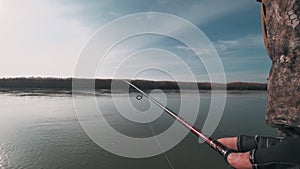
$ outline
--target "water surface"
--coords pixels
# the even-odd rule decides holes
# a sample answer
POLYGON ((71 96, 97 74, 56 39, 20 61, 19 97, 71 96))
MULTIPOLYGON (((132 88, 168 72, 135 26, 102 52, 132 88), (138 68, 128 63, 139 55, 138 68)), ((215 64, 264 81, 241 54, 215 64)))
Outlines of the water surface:
MULTIPOLYGON (((172 168, 164 155, 159 155, 154 157, 139 159, 134 159, 117 156, 106 151, 90 140, 81 127, 76 115, 74 108, 72 96, 67 94, 54 95, 56 94, 37 95, 22 93, 13 94, 3 93, 0 96, 0 169, 37 169, 41 168, 48 169, 82 169, 115 169, 119 168, 126 169, 151 169, 158 168, 165 169, 172 168)), ((243 134, 256 135, 254 134, 275 136, 275 131, 267 126, 264 121, 264 114, 266 107, 266 92, 231 92, 227 94, 227 101, 223 117, 213 136, 214 138, 243 134)), ((190 134, 176 146, 165 154, 175 169, 189 169, 200 168, 204 169, 219 168, 228 168, 227 165, 221 157, 210 149, 207 145, 199 144, 197 138, 190 134)), ((133 123, 120 116, 112 104, 110 94, 102 94, 95 99, 104 104, 105 118, 117 131, 133 137, 151 137, 153 133, 148 125, 133 123)), ((201 95, 201 104, 199 114, 195 126, 201 129, 210 105, 210 93, 204 91, 201 95)), ((174 121, 166 114, 164 114, 156 120, 151 123, 156 133, 160 133, 167 129, 174 121)), ((168 103, 168 107, 175 111, 179 110, 180 106, 180 94, 175 92, 167 93, 168 103)), ((147 101, 143 99, 142 103, 137 101, 135 98, 137 94, 134 93, 130 95, 136 108, 142 110, 147 110, 147 101)), ((195 93, 191 92, 185 96, 192 99, 195 93)), ((83 109, 89 112, 89 104, 85 104, 83 109)), ((84 100, 91 96, 76 96, 84 100)), ((115 96, 123 99, 124 95, 120 94, 115 96)), ((86 116, 87 120, 92 120, 93 117, 86 116)), ((114 140, 108 140, 107 143, 114 142, 114 140)))

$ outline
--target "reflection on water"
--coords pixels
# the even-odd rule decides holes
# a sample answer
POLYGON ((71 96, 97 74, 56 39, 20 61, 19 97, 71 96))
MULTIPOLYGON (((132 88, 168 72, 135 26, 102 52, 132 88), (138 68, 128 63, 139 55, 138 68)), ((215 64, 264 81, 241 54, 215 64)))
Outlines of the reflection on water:
MULTIPOLYGON (((99 147, 89 139, 82 129, 76 117, 71 96, 66 94, 62 96, 48 95, 30 96, 25 94, 21 97, 2 93, 0 97, 0 169, 24 169, 43 168, 47 169, 60 168, 74 169, 79 168, 91 169, 95 168, 108 169, 123 168, 121 169, 162 168, 171 168, 164 155, 159 155, 154 157, 143 159, 130 159, 117 156, 105 151, 99 147)), ((274 131, 264 124, 264 116, 266 101, 266 92, 231 92, 228 96, 224 114, 222 120, 213 136, 214 138, 225 136, 243 134, 275 135, 274 131)), ((189 134, 181 143, 166 153, 173 166, 177 169, 183 168, 187 169, 198 168, 206 169, 213 168, 228 168, 223 159, 204 144, 199 144, 197 139, 193 135, 189 134)), ((106 104, 105 111, 105 117, 108 122, 120 132, 131 136, 140 137, 148 137, 152 135, 149 125, 138 124, 127 121, 124 117, 120 116, 111 104, 106 104)), ((196 122, 196 127, 201 128, 203 124, 210 105, 210 93, 201 93, 201 99, 200 112, 196 122)), ((169 127, 174 121, 165 114, 162 114, 157 120, 151 123, 156 133, 160 133, 169 127)), ((178 103, 180 99, 179 93, 167 93, 168 106, 176 112, 179 108, 178 103)), ((97 98, 103 103, 111 103, 111 97, 108 93, 97 98)), ((138 110, 146 110, 149 103, 143 100, 136 105, 138 110), (143 103, 146 107, 137 107, 143 103)), ((89 116, 89 103, 81 108, 87 111, 86 121, 90 121, 95 117, 89 116)), ((131 94, 133 105, 136 100, 136 94, 131 94)), ((114 140, 104 140, 103 144, 111 144, 114 140)), ((84 98, 92 96, 77 96, 84 100, 84 98)), ((189 93, 189 97, 193 99, 193 93, 189 93)), ((123 95, 119 94, 118 96, 122 99, 123 95)))
POLYGON ((8 150, 5 150, 4 146, 6 146, 4 144, 0 143, 0 167, 1 169, 7 167, 8 157, 6 152, 8 152, 8 150))

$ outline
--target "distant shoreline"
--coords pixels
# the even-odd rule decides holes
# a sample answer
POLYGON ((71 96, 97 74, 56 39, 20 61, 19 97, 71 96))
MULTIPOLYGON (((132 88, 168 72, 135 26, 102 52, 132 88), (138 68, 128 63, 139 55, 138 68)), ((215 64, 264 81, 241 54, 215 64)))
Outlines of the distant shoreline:
MULTIPOLYGON (((114 80, 110 79, 80 79, 64 78, 66 79, 60 78, 2 78, 0 81, 0 91, 6 91, 15 90, 19 91, 26 90, 72 90, 72 83, 74 79, 77 82, 83 84, 81 89, 85 89, 84 84, 91 82, 95 82, 95 90, 100 89, 111 90, 111 85, 113 81, 116 84, 124 84, 123 80, 118 79, 114 80)), ((144 90, 151 90, 155 89, 168 90, 194 90, 198 88, 200 90, 211 90, 212 88, 215 90, 224 90, 225 88, 228 90, 258 90, 262 91, 267 90, 267 83, 236 82, 231 82, 226 84, 218 83, 201 82, 197 82, 197 86, 192 82, 185 82, 163 81, 137 80, 132 80, 131 83, 135 85, 144 90)))

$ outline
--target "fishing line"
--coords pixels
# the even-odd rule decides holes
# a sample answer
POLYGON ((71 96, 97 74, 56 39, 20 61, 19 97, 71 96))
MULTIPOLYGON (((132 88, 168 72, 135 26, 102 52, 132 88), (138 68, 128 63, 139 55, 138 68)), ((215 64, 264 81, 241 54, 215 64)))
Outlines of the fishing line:
MULTIPOLYGON (((166 153, 162 147, 162 146, 158 138, 157 137, 155 132, 151 124, 152 123, 148 123, 149 127, 150 128, 152 133, 156 140, 159 147, 162 151, 164 155, 164 156, 171 168, 171 169, 175 169, 174 165, 172 164, 166 153)), ((136 97, 137 100, 142 100, 143 98, 143 94, 138 94, 136 97)), ((147 116, 147 119, 148 117, 146 113, 145 116, 147 116)))
MULTIPOLYGON (((149 123, 148 122, 149 128, 150 128, 152 133, 156 140, 159 147, 162 151, 164 155, 165 158, 169 164, 172 169, 175 169, 174 165, 172 164, 167 155, 165 151, 164 151, 160 142, 156 135, 156 134, 151 124, 149 123)), ((140 94, 136 96, 137 101, 138 100, 142 100, 143 98, 143 94, 140 94)), ((145 116, 147 116, 147 119, 148 117, 146 113, 145 116)))
POLYGON ((159 147, 162 151, 163 153, 164 151, 164 156, 166 160, 167 160, 169 164, 172 169, 175 169, 173 165, 167 156, 166 152, 163 150, 162 146, 159 141, 159 139, 158 139, 154 130, 151 124, 149 123, 148 123, 153 135, 157 141, 159 147))

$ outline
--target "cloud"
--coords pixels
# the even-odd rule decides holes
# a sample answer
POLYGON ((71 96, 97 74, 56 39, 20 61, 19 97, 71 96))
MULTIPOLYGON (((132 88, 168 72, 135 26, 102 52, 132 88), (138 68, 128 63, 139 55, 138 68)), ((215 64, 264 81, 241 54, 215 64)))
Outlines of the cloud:
POLYGON ((213 22, 216 18, 223 17, 231 13, 233 13, 240 10, 246 6, 250 5, 249 1, 245 1, 227 0, 217 1, 205 0, 203 1, 194 1, 185 9, 181 8, 183 7, 178 6, 178 11, 177 15, 191 21, 192 23, 196 24, 201 27, 201 25, 206 24, 209 22, 213 22))
POLYGON ((5 10, 1 12, 0 19, 1 24, 0 31, 0 57, 2 61, 0 64, 0 77, 13 76, 71 76, 81 47, 88 37, 90 33, 88 29, 79 25, 76 20, 69 20, 59 17, 59 15, 62 11, 64 7, 58 6, 50 1, 30 0, 26 1, 8 0, 2 1, 2 6, 5 10))
MULTIPOLYGON (((215 47, 219 54, 226 72, 227 80, 230 81, 253 81, 266 82, 266 79, 271 63, 265 51, 264 43, 260 34, 250 34, 252 35, 247 35, 233 39, 220 39, 214 42, 213 43, 215 47)), ((173 48, 180 50, 184 50, 188 51, 192 50, 188 47, 183 45, 178 45, 173 48)), ((196 50, 200 51, 200 56, 207 54, 207 49, 198 48, 196 50)), ((190 60, 192 66, 197 68, 197 64, 192 63, 193 60, 190 60)), ((197 73, 200 75, 203 74, 203 70, 197 73)), ((206 79, 202 77, 201 79, 206 79)))
POLYGON ((178 0, 153 0, 149 1, 131 0, 130 1, 126 0, 122 1, 116 0, 91 0, 87 1, 75 0, 72 1, 68 0, 61 0, 56 2, 61 4, 67 8, 62 15, 63 16, 69 18, 75 19, 81 22, 85 25, 95 26, 96 29, 101 26, 119 17, 131 14, 145 12, 159 12, 171 14, 184 18, 198 25, 204 24, 208 22, 212 22, 216 18, 225 16, 228 14, 241 10, 245 8, 245 6, 249 7, 252 3, 249 1, 223 0, 221 1, 201 0, 184 0, 186 1, 178 0))
POLYGON ((262 40, 262 35, 258 34, 254 34, 256 35, 247 35, 243 37, 240 37, 236 39, 232 39, 226 40, 220 39, 215 42, 214 43, 215 48, 221 53, 224 54, 230 54, 237 50, 239 51, 249 49, 260 49, 264 48, 264 44, 262 40))
MULTIPOLYGON (((254 34, 252 35, 248 35, 234 39, 219 39, 211 43, 221 56, 222 57, 230 55, 245 54, 246 51, 251 50, 259 51, 264 50, 264 44, 262 40, 262 35, 258 34, 254 34)), ((178 45, 174 47, 174 49, 181 50, 192 51, 190 50, 199 51, 199 55, 204 55, 209 53, 209 50, 206 48, 191 48, 187 46, 183 45, 178 45)))

